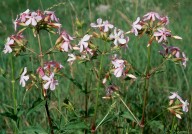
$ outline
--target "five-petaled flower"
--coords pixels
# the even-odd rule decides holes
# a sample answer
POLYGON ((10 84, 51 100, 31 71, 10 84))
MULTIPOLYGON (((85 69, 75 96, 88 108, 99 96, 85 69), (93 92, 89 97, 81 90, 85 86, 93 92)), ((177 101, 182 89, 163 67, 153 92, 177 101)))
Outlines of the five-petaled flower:
POLYGON ((25 87, 26 83, 26 81, 30 80, 29 79, 29 75, 26 75, 27 71, 27 67, 25 67, 23 72, 20 77, 20 85, 22 85, 22 87, 25 87))
POLYGON ((112 61, 112 63, 114 66, 115 70, 114 71, 114 75, 117 77, 121 77, 123 74, 125 66, 124 64, 124 60, 116 59, 112 61))
POLYGON ((100 19, 99 17, 97 20, 97 23, 91 23, 90 26, 94 28, 101 27, 103 26, 102 21, 101 17, 100 19))
POLYGON ((84 51, 82 50, 85 49, 88 47, 88 42, 91 36, 91 35, 86 34, 80 41, 78 45, 79 47, 80 45, 80 52, 84 51))
POLYGON ((140 18, 139 16, 135 22, 133 22, 132 27, 132 28, 131 32, 135 34, 136 37, 138 34, 138 30, 141 30, 142 28, 143 27, 139 24, 140 20, 140 18))
POLYGON ((73 37, 72 37, 67 33, 64 31, 61 33, 61 36, 63 39, 61 47, 61 50, 66 52, 70 51, 68 50, 73 48, 72 47, 70 43, 73 39, 73 37))
POLYGON ((163 41, 166 41, 168 36, 171 36, 170 30, 169 32, 166 28, 162 27, 163 28, 159 28, 158 27, 157 32, 154 32, 154 36, 159 38, 158 40, 158 44, 159 43, 163 41))
POLYGON ((114 34, 110 34, 109 38, 114 40, 114 43, 116 46, 122 44, 126 44, 127 40, 126 42, 126 39, 124 39, 124 34, 122 30, 118 30, 116 27, 114 30, 114 34))
POLYGON ((31 14, 26 16, 27 19, 28 17, 28 19, 25 23, 27 26, 31 24, 32 26, 36 26, 39 21, 42 20, 42 16, 38 15, 36 12, 32 12, 31 14))
POLYGON ((54 73, 50 73, 52 74, 48 77, 49 76, 45 75, 41 78, 45 81, 47 82, 43 85, 44 89, 46 89, 46 91, 49 87, 51 91, 52 90, 55 90, 55 86, 58 85, 58 81, 54 79, 54 73))
POLYGON ((15 44, 14 43, 14 40, 9 37, 8 36, 7 41, 4 48, 3 52, 6 54, 7 53, 11 53, 12 51, 11 45, 15 44))
POLYGON ((154 12, 150 12, 146 14, 145 13, 143 20, 143 21, 150 20, 155 21, 155 18, 160 19, 160 15, 158 13, 154 12))
POLYGON ((107 21, 103 21, 103 30, 104 32, 108 32, 110 28, 111 30, 114 26, 111 24, 106 20, 107 21))

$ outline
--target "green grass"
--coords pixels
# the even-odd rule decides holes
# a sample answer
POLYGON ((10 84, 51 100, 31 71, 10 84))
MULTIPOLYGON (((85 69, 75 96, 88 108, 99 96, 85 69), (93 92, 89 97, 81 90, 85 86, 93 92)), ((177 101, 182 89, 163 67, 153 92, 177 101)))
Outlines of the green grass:
MULTIPOLYGON (((192 72, 191 55, 192 49, 191 38, 192 32, 191 23, 192 17, 191 0, 180 1, 178 0, 169 1, 149 0, 136 1, 126 0, 54 0, 50 1, 36 0, 0 0, 0 37, 1 51, 3 50, 4 44, 7 37, 14 33, 12 22, 16 17, 16 15, 28 9, 33 10, 39 9, 44 10, 51 7, 55 4, 65 3, 53 8, 59 18, 65 30, 72 35, 76 33, 75 24, 76 18, 85 22, 83 32, 85 34, 91 22, 95 22, 98 17, 109 20, 114 25, 126 31, 130 30, 131 26, 120 16, 119 11, 126 15, 132 23, 138 16, 142 16, 150 11, 156 11, 163 15, 168 15, 170 19, 170 23, 169 28, 177 35, 181 36, 184 40, 170 40, 172 45, 180 47, 186 54, 189 58, 186 69, 183 69, 180 65, 176 65, 172 62, 167 62, 164 68, 165 72, 155 75, 150 81, 150 89, 147 108, 147 125, 145 129, 145 133, 168 133, 171 128, 173 117, 165 108, 168 104, 168 96, 170 91, 177 91, 183 98, 187 99, 190 104, 188 113, 184 114, 182 120, 176 120, 178 133, 188 133, 192 132, 192 119, 191 104, 192 96, 191 92, 192 88, 192 72), (101 4, 110 5, 110 11, 105 14, 97 13, 96 8, 101 4), (161 116, 154 118, 162 112, 161 116)), ((78 126, 91 128, 93 121, 94 112, 96 100, 96 93, 99 93, 98 109, 96 123, 102 120, 113 102, 110 100, 103 100, 102 98, 105 94, 105 87, 98 84, 95 80, 95 76, 90 69, 93 65, 97 67, 99 63, 95 62, 86 65, 75 63, 71 69, 67 62, 67 53, 56 53, 55 58, 58 61, 65 67, 63 71, 67 76, 73 76, 80 84, 85 85, 90 92, 88 95, 88 101, 89 117, 84 120, 85 98, 85 94, 73 83, 67 77, 61 77, 59 80, 60 83, 58 87, 51 95, 51 100, 49 103, 51 115, 55 125, 60 129, 64 129, 66 133, 85 133, 77 128, 78 126), (76 112, 69 110, 63 105, 65 100, 69 100, 76 112), (87 125, 81 124, 82 120, 87 125), (73 128, 76 132, 72 132, 73 128)), ((32 106, 33 102, 39 98, 42 90, 34 88, 26 92, 19 84, 19 74, 22 67, 26 66, 35 73, 38 66, 38 59, 27 55, 26 56, 14 57, 10 54, 6 55, 1 52, 0 61, 0 86, 1 90, 0 99, 0 113, 9 112, 17 105, 18 110, 24 111, 19 118, 19 130, 17 131, 15 122, 9 118, 4 116, 0 116, 0 133, 10 133, 23 131, 32 127, 36 127, 40 124, 42 130, 48 133, 49 128, 45 110, 43 106, 33 112, 27 116, 27 110, 32 106), (17 80, 12 89, 12 80, 17 80)), ((112 110, 102 126, 98 129, 98 133, 138 133, 142 130, 137 126, 128 118, 121 118, 126 116, 131 117, 125 113, 126 109, 119 100, 116 107, 112 110)), ((143 94, 143 85, 144 81, 139 79, 133 83, 127 81, 122 84, 121 80, 113 78, 113 83, 119 86, 123 99, 140 120, 142 116, 143 94)), ((122 51, 122 58, 128 60, 131 64, 142 72, 144 72, 147 61, 147 38, 143 39, 139 39, 131 35, 130 37, 129 48, 126 52, 122 51)), ((157 43, 153 43, 151 62, 152 67, 161 64, 162 58, 158 52, 160 48, 157 43)), ((45 31, 41 39, 45 50, 51 46, 51 42, 55 43, 58 35, 51 35, 51 40, 45 31)), ((29 30, 24 33, 29 40, 29 44, 33 49, 38 50, 38 43, 29 30)), ((105 72, 109 67, 104 65, 109 64, 109 57, 105 56, 103 59, 99 57, 102 69, 99 71, 103 77, 105 72)), ((100 43, 105 46, 107 43, 95 41, 96 43, 100 43)), ((47 60, 54 57, 46 57, 47 60)))

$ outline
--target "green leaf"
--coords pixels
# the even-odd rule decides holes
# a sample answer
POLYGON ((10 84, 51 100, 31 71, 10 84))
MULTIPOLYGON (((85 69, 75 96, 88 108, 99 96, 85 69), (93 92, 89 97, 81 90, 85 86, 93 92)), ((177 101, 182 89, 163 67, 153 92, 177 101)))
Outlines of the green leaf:
POLYGON ((18 119, 17 115, 14 114, 9 112, 3 112, 5 113, 0 113, 1 116, 4 116, 9 118, 15 121, 19 120, 18 119))
POLYGON ((64 75, 68 80, 69 80, 80 89, 83 90, 83 86, 74 79, 69 77, 70 76, 64 75))
POLYGON ((128 112, 123 112, 123 114, 121 116, 124 118, 128 119, 132 121, 135 121, 132 115, 128 112))
POLYGON ((77 121, 73 121, 75 122, 70 122, 66 125, 62 127, 64 131, 72 130, 75 131, 79 129, 89 129, 89 127, 84 123, 86 122, 77 121))
POLYGON ((32 126, 33 127, 29 127, 19 132, 19 134, 48 134, 44 129, 40 127, 36 127, 32 126))
POLYGON ((43 106, 45 105, 46 101, 47 100, 41 100, 43 99, 39 98, 35 101, 34 100, 32 107, 28 110, 27 115, 27 116, 34 112, 34 111, 39 109, 43 106))

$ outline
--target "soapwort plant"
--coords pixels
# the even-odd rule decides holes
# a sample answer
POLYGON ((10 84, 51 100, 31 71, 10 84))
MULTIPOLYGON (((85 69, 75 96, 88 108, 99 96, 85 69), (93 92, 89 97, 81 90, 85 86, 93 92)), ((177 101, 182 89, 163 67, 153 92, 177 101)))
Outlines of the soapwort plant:
MULTIPOLYGON (((139 126, 144 133, 147 120, 146 105, 147 107, 148 102, 150 80, 162 67, 168 60, 177 63, 182 63, 183 67, 186 67, 188 59, 185 54, 178 47, 170 46, 169 41, 171 39, 183 39, 180 37, 172 34, 172 33, 167 27, 169 20, 167 16, 162 16, 155 12, 149 12, 142 17, 138 17, 130 26, 126 26, 131 30, 122 30, 115 26, 109 21, 98 18, 95 23, 91 23, 87 31, 82 30, 83 24, 77 19, 77 30, 74 35, 70 35, 67 31, 62 29, 62 26, 54 11, 43 11, 39 10, 35 11, 30 11, 28 8, 26 11, 18 15, 14 22, 15 34, 8 37, 4 47, 3 53, 8 54, 13 53, 14 56, 18 57, 24 53, 29 53, 39 59, 38 68, 34 71, 25 65, 22 72, 18 83, 27 91, 33 88, 37 88, 39 93, 42 97, 46 111, 47 116, 50 129, 50 133, 61 132, 65 130, 61 130, 55 125, 50 113, 49 107, 49 103, 51 100, 50 94, 56 90, 57 90, 59 83, 65 83, 59 78, 64 77, 68 78, 72 83, 81 89, 85 96, 84 113, 82 122, 86 122, 89 126, 89 128, 84 128, 84 132, 87 133, 88 131, 93 133, 98 131, 98 130, 109 114, 116 107, 119 101, 126 108, 132 119, 134 127, 139 126), (122 50, 128 49, 129 41, 132 39, 128 36, 131 34, 135 35, 135 38, 141 38, 147 34, 148 42, 146 43, 147 55, 147 62, 145 70, 137 70, 126 58, 122 56, 122 50), (132 100, 124 100, 122 93, 121 85, 115 84, 115 80, 119 81, 119 84, 129 80, 134 83, 134 82, 139 80, 138 77, 144 80, 143 90, 139 91, 143 93, 143 104, 141 117, 137 117, 136 112, 131 110, 131 106, 125 104, 129 101, 130 105, 132 100), (80 84, 73 74, 63 74, 64 67, 61 63, 54 60, 46 61, 47 57, 55 52, 65 53, 68 57, 67 60, 61 62, 67 62, 72 70, 75 63, 84 68, 90 73, 84 73, 86 80, 86 84, 80 84), (44 44, 41 43, 42 30, 58 35, 55 45, 46 50, 44 44), (163 59, 162 63, 158 66, 154 67, 151 66, 151 56, 153 53, 151 48, 155 45, 159 45, 163 47, 159 52, 163 59), (109 103, 108 99, 112 101, 111 105, 107 113, 99 123, 97 119, 98 117, 100 99, 109 103), (37 38, 39 47, 38 51, 32 50, 30 43, 24 36, 27 29, 31 30, 35 39, 37 38), (94 107, 94 111, 92 115, 89 114, 89 109, 88 109, 90 97, 92 97, 94 107), (87 85, 92 82, 96 90, 94 96, 90 96, 92 91, 87 85), (94 80, 88 79, 90 74, 94 76, 94 80), (103 97, 100 97, 100 90, 101 88, 103 97), (104 62, 104 58, 109 60, 104 62), (144 72, 140 74, 135 72, 144 72)), ((181 119, 182 112, 188 112, 188 100, 185 101, 174 91, 170 97, 169 95, 170 102, 167 110, 178 118, 181 119)), ((65 104, 71 106, 70 101, 65 104)))

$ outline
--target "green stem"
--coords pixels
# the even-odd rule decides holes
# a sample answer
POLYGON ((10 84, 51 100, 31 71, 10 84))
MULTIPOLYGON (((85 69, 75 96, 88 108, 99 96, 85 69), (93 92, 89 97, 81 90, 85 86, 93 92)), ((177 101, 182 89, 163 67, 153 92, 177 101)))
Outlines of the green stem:
MULTIPOLYGON (((46 99, 45 107, 47 115, 49 126, 50 126, 51 134, 54 134, 52 122, 50 115, 48 104, 47 98, 47 94, 44 94, 44 90, 43 85, 42 83, 42 91, 45 101, 46 99)), ((39 53, 40 63, 41 67, 43 67, 43 55, 41 42, 40 38, 40 34, 38 33, 37 35, 39 48, 40 54, 39 53)))
POLYGON ((114 107, 115 103, 116 105, 116 100, 111 106, 107 113, 104 117, 99 123, 96 127, 95 130, 96 131, 101 124, 102 124, 109 114, 114 107))
POLYGON ((127 109, 134 119, 136 123, 140 126, 141 126, 139 121, 135 116, 130 109, 123 100, 120 96, 119 94, 115 93, 119 98, 123 104, 127 109))
MULTIPOLYGON (((17 95, 15 91, 15 81, 14 74, 15 76, 13 61, 13 57, 11 57, 11 65, 12 79, 11 81, 12 85, 12 93, 14 104, 14 113, 16 116, 17 112, 17 98, 16 100, 17 95)), ((16 124, 14 129, 14 133, 16 134, 18 129, 17 126, 18 125, 16 121, 15 125, 16 124)))
POLYGON ((175 120, 175 116, 174 116, 172 121, 171 134, 174 134, 174 130, 175 120))
POLYGON ((147 55, 148 60, 145 72, 145 75, 146 79, 145 77, 144 92, 144 101, 143 106, 142 117, 141 124, 143 127, 143 131, 144 129, 145 122, 146 116, 146 109, 148 98, 149 83, 150 76, 149 72, 150 68, 150 64, 151 60, 150 62, 151 56, 151 46, 149 46, 148 49, 148 57, 147 55))

